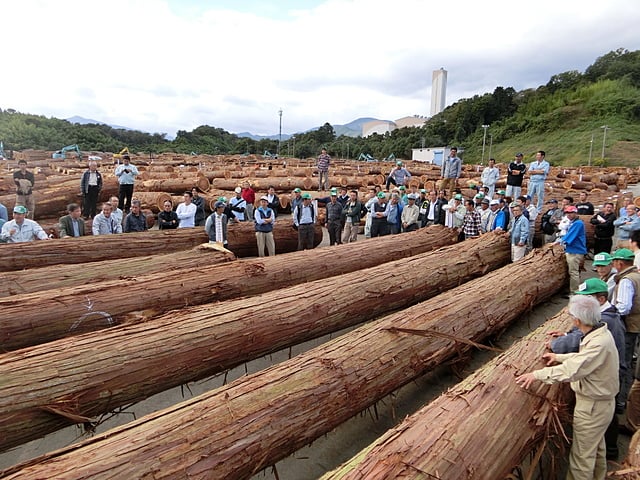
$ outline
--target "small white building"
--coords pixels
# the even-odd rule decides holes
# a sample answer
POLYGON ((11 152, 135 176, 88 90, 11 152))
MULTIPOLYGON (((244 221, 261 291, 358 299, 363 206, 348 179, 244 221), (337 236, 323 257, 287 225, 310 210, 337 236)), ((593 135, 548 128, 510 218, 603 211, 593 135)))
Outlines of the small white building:
MULTIPOLYGON (((441 147, 432 147, 416 148, 412 149, 412 160, 439 165, 442 165, 443 160, 449 155, 451 147, 447 146, 441 147)), ((461 159, 464 152, 464 148, 458 147, 458 155, 461 159)))

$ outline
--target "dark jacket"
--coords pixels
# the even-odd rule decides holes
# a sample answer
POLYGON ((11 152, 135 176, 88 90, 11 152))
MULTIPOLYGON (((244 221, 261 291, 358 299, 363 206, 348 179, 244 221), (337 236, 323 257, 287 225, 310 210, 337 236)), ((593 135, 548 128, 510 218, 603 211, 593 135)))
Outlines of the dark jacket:
MULTIPOLYGON (((89 184, 90 170, 86 170, 83 174, 81 181, 81 192, 84 196, 89 192, 89 184)), ((98 190, 101 191, 103 186, 103 179, 101 173, 98 171, 96 171, 97 178, 97 182, 98 190)))
MULTIPOLYGON (((59 219, 59 234, 60 238, 69 237, 73 237, 74 235, 73 223, 72 219, 70 215, 65 215, 59 219)), ((85 223, 83 218, 78 218, 78 228, 80 236, 85 236, 85 223)))
POLYGON ((140 232, 148 230, 145 214, 141 213, 137 216, 133 215, 133 213, 129 213, 125 219, 123 228, 123 232, 127 233, 134 232, 140 232))
POLYGON ((202 221, 206 219, 205 208, 205 200, 203 196, 198 195, 198 197, 192 197, 192 203, 196 205, 197 208, 195 216, 194 221, 196 225, 200 225, 202 221))
POLYGON ((603 239, 612 238, 615 232, 615 227, 613 223, 616 219, 616 215, 613 212, 608 215, 604 215, 601 213, 594 215, 590 220, 591 224, 595 225, 594 233, 596 238, 603 239), (605 223, 601 223, 596 217, 600 216, 605 219, 605 223))
POLYGON ((163 210, 158 214, 159 228, 160 230, 165 229, 176 229, 179 224, 179 220, 175 211, 171 211, 167 212, 163 210))
MULTIPOLYGON (((445 224, 445 212, 442 207, 448 203, 441 198, 437 198, 435 202, 434 215, 435 223, 443 225, 445 224)), ((427 199, 420 205, 420 209, 425 210, 425 214, 420 214, 419 220, 422 227, 426 226, 427 222, 427 218, 430 207, 431 202, 427 199)))

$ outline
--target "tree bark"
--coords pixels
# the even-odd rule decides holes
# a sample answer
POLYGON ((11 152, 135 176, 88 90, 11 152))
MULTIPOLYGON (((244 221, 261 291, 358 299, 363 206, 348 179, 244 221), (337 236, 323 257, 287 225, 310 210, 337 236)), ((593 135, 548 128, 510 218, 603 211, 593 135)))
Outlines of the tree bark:
POLYGON ((118 407, 139 401, 169 388, 210 376, 257 357, 366 321, 383 314, 427 299, 507 263, 511 257, 507 236, 488 235, 481 238, 362 270, 298 285, 252 297, 177 311, 138 325, 118 327, 91 335, 61 340, 24 351, 5 354, 0 361, 0 376, 3 380, 3 394, 0 398, 0 451, 38 437, 69 424, 84 421, 118 407), (261 305, 269 305, 269 315, 265 315, 261 305), (364 300, 368 308, 361 308, 364 300))
MULTIPOLYGON (((342 480, 391 478, 414 479, 431 478, 464 479, 473 471, 473 478, 486 479, 507 478, 514 468, 522 463, 526 456, 541 445, 546 436, 558 434, 558 428, 562 428, 558 418, 568 419, 567 402, 571 394, 569 384, 546 385, 538 381, 529 391, 523 390, 514 380, 516 376, 542 367, 541 356, 545 350, 544 344, 550 331, 567 331, 572 325, 571 317, 565 309, 499 356, 408 418, 335 470, 323 476, 322 480, 342 480)), ((547 478, 559 478, 548 473, 547 478)))
MULTIPOLYGON (((99 261, 118 258, 128 258, 173 252, 190 249, 209 240, 202 227, 180 229, 109 235, 91 236, 14 244, 0 244, 0 271, 10 271, 54 265, 75 264, 99 261)), ((232 250, 238 257, 257 256, 254 222, 239 222, 228 226, 228 239, 232 250)), ((297 232, 286 222, 275 223, 274 230, 276 253, 285 253, 297 250, 297 232)), ((322 229, 317 226, 313 244, 318 245, 322 240, 322 229)))
POLYGON ((478 342, 503 328, 529 308, 552 295, 564 285, 567 275, 561 252, 557 247, 534 252, 522 260, 414 306, 357 329, 323 345, 261 372, 243 377, 226 386, 97 436, 81 444, 73 445, 4 471, 5 478, 157 478, 211 478, 215 471, 216 478, 247 478, 323 435, 376 401, 459 352, 472 348, 465 341, 478 342), (496 297, 486 310, 477 300, 487 293, 487 284, 496 297), (427 336, 405 333, 398 329, 423 330, 427 336), (544 272, 544 283, 538 280, 544 272))
MULTIPOLYGON (((0 325, 0 351, 12 350, 76 334, 78 320, 88 312, 88 301, 94 311, 107 312, 111 318, 119 322, 126 313, 145 310, 145 315, 157 314, 177 308, 261 293, 267 291, 381 264, 392 258, 402 258, 455 242, 456 233, 452 230, 436 226, 403 235, 402 246, 398 245, 398 237, 383 237, 379 239, 281 256, 267 257, 209 267, 204 276, 200 267, 174 271, 172 275, 160 277, 156 274, 152 274, 13 296, 0 299, 0 309, 6 319, 0 325), (379 248, 380 255, 371 255, 371 248, 379 248), (195 276, 197 281, 189 281, 189 287, 185 289, 185 279, 191 279, 195 276), (394 250, 393 257, 384 254, 394 250)), ((103 322, 82 322, 84 331, 106 328, 110 324, 103 322)))

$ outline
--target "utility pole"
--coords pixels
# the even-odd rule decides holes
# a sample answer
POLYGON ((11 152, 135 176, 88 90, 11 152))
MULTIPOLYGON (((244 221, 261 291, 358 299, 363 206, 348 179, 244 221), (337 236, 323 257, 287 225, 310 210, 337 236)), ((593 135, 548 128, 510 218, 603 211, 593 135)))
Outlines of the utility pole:
POLYGON ((492 141, 493 135, 491 134, 489 134, 490 138, 489 153, 488 155, 489 159, 492 158, 492 141))
POLYGON ((611 128, 608 127, 608 125, 604 125, 601 127, 604 131, 603 132, 603 136, 602 155, 601 157, 604 162, 605 157, 606 137, 607 130, 611 128))
POLYGON ((484 163, 485 146, 486 142, 487 129, 488 129, 490 125, 487 125, 483 124, 482 127, 484 130, 483 138, 482 151, 481 165, 485 164, 484 163))
POLYGON ((278 112, 279 116, 279 137, 276 155, 277 155, 278 158, 280 154, 281 141, 282 131, 282 116, 283 112, 281 108, 280 108, 278 112))
POLYGON ((594 138, 594 134, 592 132, 592 136, 590 142, 590 149, 589 153, 588 166, 591 166, 593 149, 594 138))

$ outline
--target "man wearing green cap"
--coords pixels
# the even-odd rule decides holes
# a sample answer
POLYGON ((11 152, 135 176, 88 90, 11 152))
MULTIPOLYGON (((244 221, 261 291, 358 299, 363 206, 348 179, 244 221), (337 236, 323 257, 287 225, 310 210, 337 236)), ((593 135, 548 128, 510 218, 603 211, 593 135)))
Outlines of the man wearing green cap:
POLYGON ((371 225, 370 234, 371 238, 387 235, 389 233, 387 223, 386 211, 387 203, 386 196, 383 191, 376 194, 377 201, 372 202, 371 207, 371 225))
POLYGON ((13 219, 3 224, 0 234, 0 242, 5 243, 17 243, 30 242, 37 239, 42 240, 49 240, 49 237, 38 223, 30 219, 25 218, 28 212, 27 207, 20 205, 16 205, 13 210, 13 219))
POLYGON ((395 166, 389 174, 386 181, 386 189, 388 190, 391 183, 398 187, 406 185, 411 176, 411 175, 407 169, 403 167, 403 163, 401 161, 397 161, 395 166))
POLYGON ((310 249, 314 249, 314 227, 316 220, 316 210, 312 202, 312 196, 308 193, 304 193, 302 196, 303 201, 302 205, 296 208, 293 213, 293 221, 298 230, 298 250, 310 249))
MULTIPOLYGON (((611 302, 617 309, 626 326, 625 341, 625 361, 628 366, 632 367, 635 347, 640 331, 640 280, 640 274, 633 264, 635 257, 632 251, 626 248, 617 250, 612 256, 613 267, 619 272, 614 276, 616 284, 613 291, 611 302)), ((632 368, 629 368, 625 373, 621 387, 621 398, 626 400, 632 380, 632 368)))
POLYGON ((541 355, 547 367, 518 376, 515 381, 526 390, 536 381, 551 384, 561 382, 570 382, 576 398, 573 421, 573 435, 569 461, 568 479, 604 479, 607 472, 605 440, 604 436, 615 412, 615 397, 619 389, 619 358, 614 339, 606 324, 601 322, 600 303, 590 295, 573 295, 569 301, 568 310, 573 319, 575 326, 583 333, 578 352, 561 354, 547 353, 541 355))
POLYGON ((295 208, 301 205, 302 205, 302 192, 300 188, 295 188, 292 193, 291 205, 291 209, 292 213, 295 209, 295 208))
POLYGON ((610 254, 606 252, 600 252, 595 255, 592 264, 596 271, 599 279, 603 281, 608 285, 609 299, 611 300, 614 288, 616 284, 615 279, 615 275, 618 271, 613 268, 612 262, 612 258, 610 254))
POLYGON ((330 246, 341 244, 341 222, 343 206, 338 200, 338 193, 336 188, 332 188, 330 191, 329 201, 325 203, 326 215, 325 226, 329 234, 330 246))

